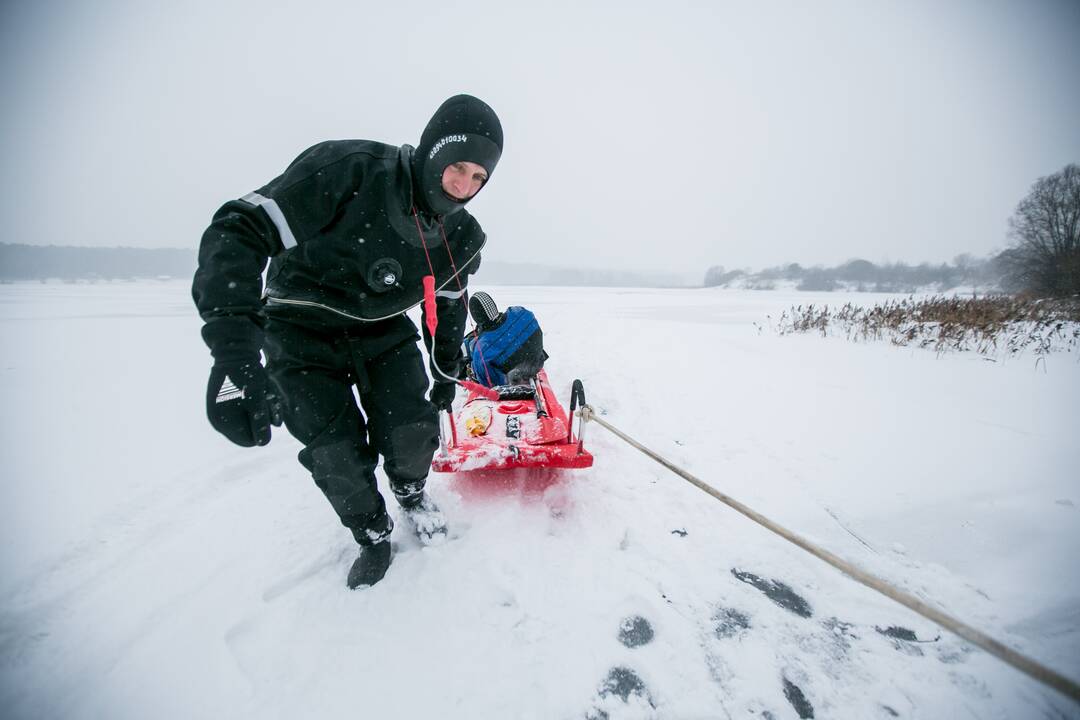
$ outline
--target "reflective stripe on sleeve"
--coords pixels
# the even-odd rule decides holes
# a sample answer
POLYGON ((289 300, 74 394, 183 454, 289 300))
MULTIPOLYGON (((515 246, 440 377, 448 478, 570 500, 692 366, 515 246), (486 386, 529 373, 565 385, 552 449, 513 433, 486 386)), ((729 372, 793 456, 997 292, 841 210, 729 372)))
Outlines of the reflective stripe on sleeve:
POLYGON ((265 210, 278 231, 284 248, 289 249, 297 245, 297 241, 284 215, 275 200, 266 197, 255 192, 244 196, 242 200, 256 206, 261 206, 265 210))
POLYGON ((436 292, 435 294, 437 298, 442 297, 440 298, 458 299, 462 297, 467 290, 463 288, 459 290, 441 290, 436 292))

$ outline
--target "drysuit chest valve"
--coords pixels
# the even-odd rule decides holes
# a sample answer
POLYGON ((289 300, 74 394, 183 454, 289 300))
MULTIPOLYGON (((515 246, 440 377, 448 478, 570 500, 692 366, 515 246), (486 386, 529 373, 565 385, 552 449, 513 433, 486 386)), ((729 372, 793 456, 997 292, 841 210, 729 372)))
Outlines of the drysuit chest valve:
POLYGON ((366 279, 367 283, 372 290, 377 293, 385 293, 399 286, 402 276, 402 268, 399 262, 392 258, 381 258, 373 263, 370 267, 366 279))

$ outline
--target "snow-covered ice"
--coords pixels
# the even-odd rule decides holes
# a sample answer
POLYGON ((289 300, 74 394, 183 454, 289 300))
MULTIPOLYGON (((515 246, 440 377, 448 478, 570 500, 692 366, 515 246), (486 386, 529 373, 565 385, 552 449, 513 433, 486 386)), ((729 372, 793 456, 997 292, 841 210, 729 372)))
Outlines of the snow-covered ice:
MULTIPOLYGON (((343 583, 356 548, 295 457, 300 446, 281 430, 268 448, 240 449, 214 433, 204 418, 203 401, 209 362, 185 282, 0 285, 3 483, 0 498, 0 715, 13 718, 370 717, 385 718, 794 717, 809 704, 818 718, 1080 717, 1080 707, 772 535, 641 456, 594 424, 586 432, 596 467, 555 477, 515 475, 495 487, 466 476, 434 476, 429 488, 452 527, 447 543, 425 548, 398 523, 393 564, 380 585, 350 593, 343 583)), ((553 386, 564 399, 575 376, 584 380, 588 401, 605 419, 745 504, 1076 680, 1080 676, 1080 472, 1080 366, 1075 355, 987 359, 814 336, 776 336, 767 323, 795 303, 873 302, 878 296, 772 291, 542 288, 486 288, 500 304, 528 305, 543 323, 553 386)))

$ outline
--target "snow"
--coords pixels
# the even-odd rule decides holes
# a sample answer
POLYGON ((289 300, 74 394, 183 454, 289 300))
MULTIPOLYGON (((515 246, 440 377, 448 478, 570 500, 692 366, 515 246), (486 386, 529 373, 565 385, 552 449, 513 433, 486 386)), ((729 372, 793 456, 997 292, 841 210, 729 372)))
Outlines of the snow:
MULTIPOLYGON (((433 476, 429 488, 450 522, 450 540, 429 548, 410 537, 396 508, 395 559, 383 582, 352 593, 343 584, 356 547, 295 457, 300 446, 281 430, 268 448, 239 449, 214 433, 202 414, 209 359, 184 281, 82 285, 0 285, 4 481, 0 487, 0 706, 10 718, 371 717, 460 718, 796 717, 790 687, 797 687, 819 717, 1078 717, 1079 706, 862 586, 710 498, 592 424, 585 437, 596 467, 563 475, 433 476), (732 570, 784 583, 809 604, 809 619, 782 608, 732 570), (640 615, 654 636, 635 648, 621 644, 618 635, 640 615), (913 631, 919 643, 879 633, 891 626, 913 631)), ((793 304, 872 303, 886 296, 778 291, 484 287, 499 303, 529 306, 544 326, 552 384, 565 402, 575 376, 602 417, 728 495, 1074 679, 1080 678, 1080 580, 1075 559, 1080 548, 1079 364, 1075 355, 986 359, 809 335, 778 337, 768 323, 793 304)))

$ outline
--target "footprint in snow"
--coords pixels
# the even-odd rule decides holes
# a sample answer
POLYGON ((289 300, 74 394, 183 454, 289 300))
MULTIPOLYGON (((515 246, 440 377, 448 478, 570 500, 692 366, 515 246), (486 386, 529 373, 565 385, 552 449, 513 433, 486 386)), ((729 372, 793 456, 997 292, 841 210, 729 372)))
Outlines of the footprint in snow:
POLYGON ((880 634, 889 638, 893 641, 894 648, 908 655, 921 657, 924 651, 916 645, 937 642, 940 638, 940 634, 932 639, 920 639, 914 631, 901 626, 891 626, 884 628, 875 626, 875 630, 880 634))
POLYGON ((638 616, 632 616, 624 619, 620 624, 618 636, 619 641, 625 646, 629 648, 635 648, 650 643, 654 637, 654 632, 652 626, 644 617, 638 616))
POLYGON ((758 589, 777 605, 803 618, 810 618, 813 613, 810 605, 803 597, 799 595, 788 585, 775 579, 765 579, 751 573, 732 568, 731 572, 738 579, 758 589))
POLYGON ((655 704, 645 684, 633 670, 620 666, 612 668, 601 685, 593 705, 586 713, 585 720, 610 720, 611 712, 617 712, 629 705, 644 711, 655 710, 655 704))
POLYGON ((806 697, 800 687, 785 677, 782 679, 784 696, 795 710, 800 719, 815 718, 814 710, 812 705, 806 697))
POLYGON ((720 639, 724 639, 732 637, 751 627, 750 617, 746 614, 738 610, 731 608, 720 608, 712 615, 711 620, 715 623, 714 630, 715 636, 720 639))

